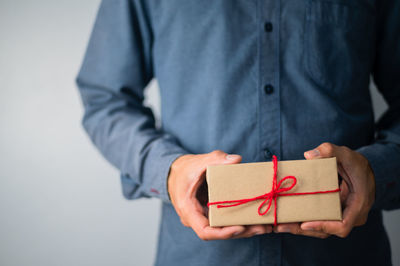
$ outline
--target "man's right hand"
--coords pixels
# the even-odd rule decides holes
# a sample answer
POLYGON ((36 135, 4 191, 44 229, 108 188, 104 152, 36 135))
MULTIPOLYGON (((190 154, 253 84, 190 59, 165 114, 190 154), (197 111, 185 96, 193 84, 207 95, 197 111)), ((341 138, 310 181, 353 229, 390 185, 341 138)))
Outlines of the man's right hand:
POLYGON ((233 226, 219 227, 210 227, 205 206, 202 206, 197 197, 197 193, 199 188, 205 180, 206 169, 208 165, 225 164, 233 164, 241 162, 241 155, 228 154, 222 151, 217 150, 210 153, 197 155, 190 154, 181 156, 176 159, 171 166, 168 181, 168 190, 172 203, 184 226, 191 227, 201 240, 211 240, 237 238, 250 237, 256 235, 268 233, 272 233, 272 225, 233 226))

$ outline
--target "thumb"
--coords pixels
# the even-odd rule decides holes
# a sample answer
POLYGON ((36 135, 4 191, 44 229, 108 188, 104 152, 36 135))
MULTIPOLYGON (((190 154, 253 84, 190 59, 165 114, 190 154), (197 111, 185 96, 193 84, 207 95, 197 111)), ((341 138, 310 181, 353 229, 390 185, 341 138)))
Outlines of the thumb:
POLYGON ((228 154, 220 150, 216 150, 208 154, 207 155, 207 164, 211 165, 214 164, 234 164, 239 163, 242 159, 243 158, 239 155, 235 154, 228 154))
POLYGON ((331 143, 325 142, 327 143, 323 143, 316 148, 315 148, 312 150, 311 150, 304 152, 304 156, 307 160, 312 159, 324 158, 335 157, 336 151, 338 147, 338 146, 335 145, 331 143))
POLYGON ((235 163, 239 163, 242 159, 242 157, 240 155, 236 154, 228 154, 225 156, 225 160, 227 164, 235 163))
POLYGON ((203 182, 205 178, 205 174, 207 167, 207 166, 211 165, 226 164, 235 164, 240 162, 242 158, 240 155, 234 154, 228 154, 220 150, 215 150, 211 152, 204 154, 201 155, 202 157, 201 163, 197 165, 199 167, 197 171, 199 171, 197 176, 199 176, 198 180, 196 181, 191 189, 191 196, 195 196, 199 187, 200 187, 203 182))

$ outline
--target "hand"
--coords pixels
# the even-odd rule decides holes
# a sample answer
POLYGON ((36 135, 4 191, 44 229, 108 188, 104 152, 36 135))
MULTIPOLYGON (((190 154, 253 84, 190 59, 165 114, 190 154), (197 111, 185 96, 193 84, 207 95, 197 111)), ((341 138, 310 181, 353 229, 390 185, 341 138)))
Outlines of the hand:
POLYGON ((355 226, 360 226, 366 223, 369 211, 375 199, 375 184, 374 175, 367 159, 362 155, 344 146, 339 146, 329 143, 324 143, 315 149, 304 153, 305 159, 312 159, 333 157, 337 157, 338 172, 342 179, 340 186, 340 195, 343 211, 343 221, 314 221, 301 223, 282 224, 277 226, 274 230, 276 232, 289 232, 294 234, 325 238, 331 235, 335 235, 343 238, 347 236, 355 226))
POLYGON ((241 155, 229 155, 221 151, 217 150, 207 154, 193 155, 184 155, 175 160, 171 166, 168 182, 168 189, 172 203, 184 226, 191 227, 201 240, 211 240, 249 237, 260 234, 268 233, 272 232, 272 226, 268 225, 235 226, 217 227, 210 227, 207 216, 208 212, 208 208, 200 203, 200 198, 199 191, 205 183, 205 173, 208 165, 221 164, 233 164, 241 162, 241 155))

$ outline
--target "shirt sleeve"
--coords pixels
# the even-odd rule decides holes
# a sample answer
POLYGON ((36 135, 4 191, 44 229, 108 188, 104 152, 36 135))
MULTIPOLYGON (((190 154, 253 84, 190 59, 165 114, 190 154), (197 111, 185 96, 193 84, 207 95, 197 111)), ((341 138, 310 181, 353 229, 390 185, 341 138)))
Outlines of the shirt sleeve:
POLYGON ((368 159, 375 174, 376 188, 376 198, 373 209, 396 209, 400 208, 400 71, 400 20, 398 16, 400 13, 400 1, 395 0, 379 1, 380 5, 378 9, 376 55, 373 73, 374 80, 378 89, 388 104, 388 109, 379 120, 376 126, 376 141, 371 145, 360 148, 358 151, 368 159))
POLYGON ((84 59, 76 81, 81 95, 84 107, 83 126, 94 144, 108 161, 120 170, 124 196, 129 199, 144 197, 157 197, 167 202, 170 202, 167 190, 167 179, 171 163, 179 156, 187 153, 180 145, 175 137, 168 133, 156 128, 154 116, 151 110, 143 105, 145 87, 153 77, 152 58, 152 37, 151 22, 146 11, 145 1, 115 0, 103 0, 100 6, 84 59))

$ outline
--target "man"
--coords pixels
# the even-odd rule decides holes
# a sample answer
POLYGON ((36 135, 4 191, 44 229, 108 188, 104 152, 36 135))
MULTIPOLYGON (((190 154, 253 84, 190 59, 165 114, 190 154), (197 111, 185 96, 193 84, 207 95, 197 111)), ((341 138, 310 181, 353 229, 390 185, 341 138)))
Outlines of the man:
POLYGON ((391 265, 390 245, 382 222, 382 209, 400 208, 400 30, 400 1, 282 0, 220 0, 210 1, 188 0, 104 0, 101 5, 83 64, 77 80, 85 108, 83 124, 94 143, 108 160, 120 170, 124 196, 129 199, 144 197, 159 197, 163 202, 156 265, 391 265), (342 221, 320 221, 277 225, 234 226, 219 228, 209 228, 206 212, 199 199, 207 165, 246 162, 269 161, 274 153, 280 160, 337 157, 339 173, 343 179, 341 197, 344 209, 342 221), (161 94, 162 127, 156 129, 151 110, 143 106, 143 90, 152 78, 157 78, 161 94), (370 74, 388 103, 389 108, 375 128, 369 88, 370 74))

